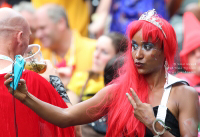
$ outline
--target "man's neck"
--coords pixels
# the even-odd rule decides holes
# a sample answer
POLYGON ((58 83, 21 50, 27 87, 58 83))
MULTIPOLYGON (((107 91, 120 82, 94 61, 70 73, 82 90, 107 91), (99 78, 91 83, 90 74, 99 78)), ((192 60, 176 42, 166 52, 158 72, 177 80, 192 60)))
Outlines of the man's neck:
MULTIPOLYGON (((0 59, 0 70, 3 69, 12 64, 12 62, 7 60, 0 59)), ((7 52, 2 49, 0 49, 0 55, 3 55, 8 57, 12 59, 13 61, 14 59, 14 54, 7 52)))
POLYGON ((72 41, 73 34, 71 30, 67 30, 62 37, 61 41, 60 41, 59 45, 56 45, 60 48, 55 49, 54 52, 58 55, 63 58, 66 54, 70 48, 72 41))

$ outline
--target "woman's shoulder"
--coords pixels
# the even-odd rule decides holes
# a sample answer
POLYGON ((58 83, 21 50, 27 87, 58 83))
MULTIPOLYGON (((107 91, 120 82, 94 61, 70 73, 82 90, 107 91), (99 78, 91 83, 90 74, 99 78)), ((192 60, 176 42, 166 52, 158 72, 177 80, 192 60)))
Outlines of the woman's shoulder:
POLYGON ((179 101, 179 97, 181 101, 184 97, 185 99, 192 96, 197 96, 194 94, 197 94, 196 90, 193 87, 189 86, 188 82, 185 80, 179 77, 177 79, 177 76, 169 75, 170 80, 172 87, 173 95, 174 93, 176 97, 179 101))
POLYGON ((193 87, 186 85, 182 83, 177 83, 173 85, 173 92, 177 95, 175 96, 179 99, 178 100, 182 102, 183 101, 188 101, 193 99, 197 97, 198 97, 198 93, 197 92, 193 87))

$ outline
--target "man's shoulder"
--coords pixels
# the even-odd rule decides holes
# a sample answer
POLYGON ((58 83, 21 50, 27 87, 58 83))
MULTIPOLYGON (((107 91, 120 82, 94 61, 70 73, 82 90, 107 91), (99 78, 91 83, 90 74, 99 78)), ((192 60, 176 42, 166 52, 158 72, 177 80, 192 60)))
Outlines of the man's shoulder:
POLYGON ((51 85, 49 82, 37 73, 29 70, 25 70, 22 75, 22 78, 26 81, 27 85, 32 87, 35 88, 39 86, 46 88, 44 87, 51 85))
POLYGON ((27 70, 25 70, 22 75, 22 78, 27 79, 31 79, 29 78, 34 79, 42 79, 42 77, 37 73, 33 71, 27 70))

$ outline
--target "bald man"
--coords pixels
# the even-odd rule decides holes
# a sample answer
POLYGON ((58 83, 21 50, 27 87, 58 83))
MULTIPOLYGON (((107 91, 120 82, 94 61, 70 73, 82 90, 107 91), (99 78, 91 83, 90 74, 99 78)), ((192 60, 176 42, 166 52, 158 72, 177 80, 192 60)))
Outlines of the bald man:
MULTIPOLYGON (((49 123, 45 121, 35 114, 35 113, 18 101, 16 99, 16 114, 14 111, 14 107, 12 97, 12 95, 8 93, 7 89, 4 85, 4 75, 12 70, 12 61, 15 55, 23 55, 28 46, 29 40, 31 34, 30 29, 26 20, 18 13, 11 9, 7 8, 1 8, 0 11, 0 110, 1 108, 0 116, 1 120, 0 121, 0 128, 1 130, 0 137, 12 137, 16 136, 17 131, 19 137, 74 137, 74 131, 73 127, 65 128, 62 129, 49 123), (16 123, 18 128, 15 129, 14 119, 14 115, 16 115, 16 123)), ((48 82, 35 72, 25 70, 22 75, 22 78, 26 79, 27 83, 28 90, 34 95, 44 101, 60 107, 67 108, 66 104, 59 95, 49 82, 48 82)))

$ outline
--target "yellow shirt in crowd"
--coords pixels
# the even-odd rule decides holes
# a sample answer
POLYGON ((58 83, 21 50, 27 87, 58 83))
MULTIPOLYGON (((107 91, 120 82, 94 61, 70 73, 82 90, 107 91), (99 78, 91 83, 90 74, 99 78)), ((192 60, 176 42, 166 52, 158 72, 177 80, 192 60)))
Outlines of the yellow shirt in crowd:
MULTIPOLYGON (((90 78, 85 88, 84 93, 83 91, 82 101, 84 101, 92 97, 93 96, 100 90, 104 87, 104 79, 102 75, 100 75, 97 77, 90 78)), ((79 97, 82 91, 82 89, 86 82, 88 78, 89 74, 88 72, 77 72, 75 73, 74 73, 72 78, 71 79, 69 84, 68 85, 68 89, 74 92, 75 92, 79 97)))
POLYGON ((90 21, 89 14, 89 8, 87 2, 83 0, 32 0, 33 5, 36 9, 44 5, 45 4, 50 3, 54 3, 63 6, 66 10, 68 17, 68 21, 71 29, 76 30, 82 34, 80 35, 87 36, 88 36, 88 25, 90 21))
MULTIPOLYGON (((74 68, 73 73, 76 72, 83 71, 87 71, 91 69, 92 63, 93 53, 95 49, 96 45, 96 40, 90 39, 86 37, 81 36, 77 31, 73 31, 72 36, 74 41, 72 45, 64 57, 67 66, 75 66, 75 70, 74 68)), ((57 55, 51 51, 52 50, 45 48, 43 48, 41 49, 44 59, 48 59, 49 60, 55 65, 61 61, 62 61, 62 58, 57 55)))

